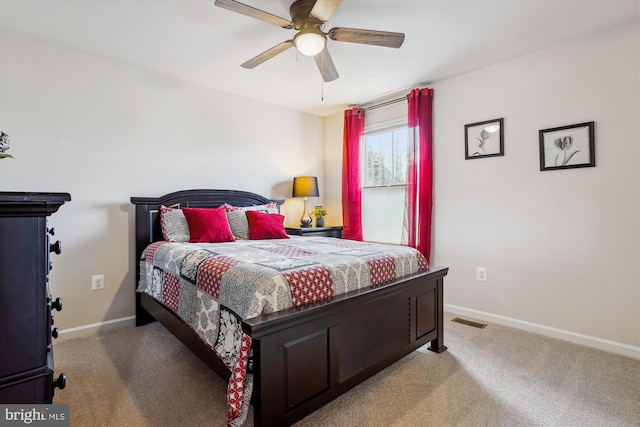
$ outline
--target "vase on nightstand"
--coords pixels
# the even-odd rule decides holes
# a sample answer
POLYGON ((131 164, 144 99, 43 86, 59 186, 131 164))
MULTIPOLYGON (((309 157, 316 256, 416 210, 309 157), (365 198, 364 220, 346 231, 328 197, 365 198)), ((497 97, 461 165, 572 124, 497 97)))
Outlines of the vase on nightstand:
POLYGON ((324 217, 317 217, 316 220, 316 227, 324 227, 324 217))

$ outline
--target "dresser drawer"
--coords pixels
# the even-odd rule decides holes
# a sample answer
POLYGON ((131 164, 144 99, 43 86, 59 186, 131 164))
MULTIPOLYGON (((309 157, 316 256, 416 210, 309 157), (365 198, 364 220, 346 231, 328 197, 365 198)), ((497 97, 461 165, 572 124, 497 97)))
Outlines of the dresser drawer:
POLYGON ((0 404, 48 403, 52 403, 53 395, 53 378, 54 372, 48 368, 45 372, 36 375, 18 379, 7 384, 0 386, 0 404))

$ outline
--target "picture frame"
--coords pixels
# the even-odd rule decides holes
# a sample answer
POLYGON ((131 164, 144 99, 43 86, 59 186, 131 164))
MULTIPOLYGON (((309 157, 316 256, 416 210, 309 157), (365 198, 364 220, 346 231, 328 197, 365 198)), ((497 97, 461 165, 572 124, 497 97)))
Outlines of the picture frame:
POLYGON ((594 135, 595 121, 539 130, 540 171, 543 171, 589 167, 595 167, 595 139, 594 135))
POLYGON ((504 156, 504 118, 489 120, 465 125, 465 160, 500 156, 504 156))

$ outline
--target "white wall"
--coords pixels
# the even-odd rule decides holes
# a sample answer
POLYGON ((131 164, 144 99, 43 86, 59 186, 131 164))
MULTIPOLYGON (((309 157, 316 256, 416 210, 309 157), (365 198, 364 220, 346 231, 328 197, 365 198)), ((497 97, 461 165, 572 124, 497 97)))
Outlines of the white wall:
POLYGON ((324 118, 324 134, 332 137, 325 140, 324 151, 325 160, 324 169, 324 176, 325 178, 320 190, 322 195, 324 190, 325 207, 328 214, 325 220, 325 225, 342 225, 342 194, 341 190, 342 176, 342 150, 343 128, 343 114, 338 114, 324 118))
MULTIPOLYGON (((323 120, 319 117, 250 100, 149 73, 140 69, 57 47, 4 31, 0 35, 0 129, 12 137, 10 152, 15 158, 0 160, 0 191, 70 192, 73 200, 50 219, 63 246, 63 255, 53 258, 51 286, 54 297, 63 296, 64 310, 56 316, 56 326, 64 329, 121 318, 134 314, 133 207, 129 202, 130 196, 157 196, 173 191, 194 188, 214 188, 247 190, 275 198, 290 198, 292 177, 296 175, 316 175, 323 181, 323 120), (105 291, 90 291, 90 279, 92 274, 105 274, 105 291)), ((303 201, 289 199, 284 208, 288 224, 297 224, 303 201)), ((322 198, 311 202, 322 204, 322 198)))
MULTIPOLYGON (((434 264, 451 268, 446 279, 445 302, 450 310, 579 341, 632 354, 640 354, 640 132, 640 33, 636 22, 429 85, 434 88, 434 264), (540 129, 591 121, 595 121, 596 168, 539 172, 538 133, 540 129), (464 161, 464 124, 501 117, 505 119, 505 157, 464 161), (475 281, 475 268, 487 267, 487 282, 475 281)), ((341 150, 341 135, 326 130, 326 152, 341 150)))

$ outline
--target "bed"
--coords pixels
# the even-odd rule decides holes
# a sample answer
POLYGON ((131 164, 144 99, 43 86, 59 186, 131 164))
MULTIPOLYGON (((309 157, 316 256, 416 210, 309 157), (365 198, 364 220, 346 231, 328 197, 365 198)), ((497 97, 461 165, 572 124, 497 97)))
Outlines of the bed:
MULTIPOLYGON (((156 283, 146 275, 152 270, 164 276, 173 277, 151 263, 166 265, 168 272, 170 263, 162 261, 170 251, 185 251, 186 243, 165 243, 160 222, 160 208, 218 208, 222 206, 247 207, 283 204, 254 193, 244 191, 203 189, 178 191, 159 197, 131 197, 131 203, 135 205, 135 264, 137 269, 136 298, 136 325, 141 326, 157 320, 209 366, 228 382, 229 425, 242 424, 250 396, 256 426, 291 425, 416 349, 430 342, 429 349, 438 353, 445 351, 443 331, 443 281, 448 268, 420 265, 418 271, 397 279, 382 280, 370 286, 343 289, 341 293, 325 295, 318 301, 294 304, 288 308, 256 311, 254 303, 249 310, 240 303, 229 302, 230 310, 219 312, 236 323, 241 332, 236 343, 237 358, 226 360, 198 326, 185 320, 189 316, 197 319, 197 315, 182 307, 182 300, 158 297, 156 283)), ((256 250, 273 250, 274 245, 295 260, 301 249, 289 247, 295 239, 307 247, 306 252, 335 252, 335 246, 354 252, 363 252, 360 243, 327 237, 313 238, 292 236, 291 242, 262 240, 237 250, 256 250)), ((216 254, 224 250, 203 245, 196 249, 201 253, 216 254)), ((221 293, 225 294, 226 279, 224 275, 221 293)), ((236 243, 222 243, 226 250, 236 243)), ((278 305, 267 301, 266 307, 278 305)), ((258 256, 248 252, 247 257, 258 256)), ((217 327, 222 330, 222 320, 217 327)))

